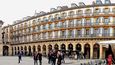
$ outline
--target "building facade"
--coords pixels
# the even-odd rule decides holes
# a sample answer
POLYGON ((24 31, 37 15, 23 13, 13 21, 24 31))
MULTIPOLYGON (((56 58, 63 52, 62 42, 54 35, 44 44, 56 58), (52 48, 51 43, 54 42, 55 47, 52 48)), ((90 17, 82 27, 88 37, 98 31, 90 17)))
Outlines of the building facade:
POLYGON ((64 6, 60 6, 56 8, 58 9, 53 8, 50 10, 52 11, 47 13, 43 12, 37 13, 33 16, 24 18, 25 19, 21 20, 15 21, 17 22, 13 24, 3 28, 4 32, 4 40, 5 40, 3 45, 7 46, 8 47, 5 52, 7 52, 6 55, 16 55, 20 49, 21 50, 22 50, 25 56, 26 55, 30 55, 35 51, 40 51, 45 55, 47 54, 49 50, 55 49, 56 50, 60 50, 66 53, 71 54, 74 52, 82 52, 85 54, 85 58, 89 59, 92 58, 96 58, 94 59, 101 58, 105 58, 105 54, 106 48, 96 43, 100 41, 111 40, 115 39, 115 4, 111 4, 109 0, 106 1, 109 1, 109 3, 101 4, 100 0, 97 1, 100 3, 93 3, 93 5, 86 5, 82 2, 79 3, 79 6, 74 3, 71 4, 71 7, 64 6))

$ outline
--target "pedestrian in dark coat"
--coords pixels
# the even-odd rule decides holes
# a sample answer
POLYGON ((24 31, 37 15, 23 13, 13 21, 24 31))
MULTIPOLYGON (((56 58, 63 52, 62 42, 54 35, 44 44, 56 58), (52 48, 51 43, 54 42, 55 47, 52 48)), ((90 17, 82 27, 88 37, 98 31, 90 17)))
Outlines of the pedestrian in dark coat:
POLYGON ((19 64, 21 60, 22 62, 22 54, 20 50, 18 53, 18 62, 19 64))
POLYGON ((39 52, 38 55, 39 65, 42 65, 42 53, 39 52))
POLYGON ((51 61, 51 51, 49 51, 48 56, 48 62, 50 65, 51 61))
POLYGON ((61 65, 62 57, 60 50, 57 55, 57 60, 58 58, 57 62, 57 65, 61 65))
POLYGON ((38 54, 39 53, 35 52, 33 54, 34 65, 38 65, 38 54))
POLYGON ((52 65, 55 65, 56 63, 56 59, 57 55, 54 51, 51 53, 51 57, 52 65))

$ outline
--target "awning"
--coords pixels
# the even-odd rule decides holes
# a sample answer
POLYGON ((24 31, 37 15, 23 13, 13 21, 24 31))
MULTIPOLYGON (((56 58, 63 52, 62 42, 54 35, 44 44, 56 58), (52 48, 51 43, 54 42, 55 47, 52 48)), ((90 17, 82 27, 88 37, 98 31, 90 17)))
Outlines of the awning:
POLYGON ((109 40, 105 41, 101 41, 96 43, 99 44, 104 45, 102 46, 108 48, 108 46, 109 44, 113 46, 115 46, 115 40, 109 40))
POLYGON ((115 44, 115 40, 110 40, 106 41, 102 41, 96 43, 100 44, 115 44))

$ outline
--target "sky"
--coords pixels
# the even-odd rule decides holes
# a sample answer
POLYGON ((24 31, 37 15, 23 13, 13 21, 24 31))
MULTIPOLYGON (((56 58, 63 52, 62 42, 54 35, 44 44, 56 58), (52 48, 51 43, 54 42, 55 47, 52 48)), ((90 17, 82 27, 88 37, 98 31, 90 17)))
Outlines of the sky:
MULTIPOLYGON (((13 24, 14 21, 19 20, 20 20, 24 17, 29 16, 33 16, 35 12, 35 11, 39 13, 41 11, 49 12, 50 10, 50 8, 57 8, 57 6, 65 6, 66 5, 70 7, 71 3, 75 3, 78 4, 79 2, 83 2, 88 5, 91 4, 92 4, 93 1, 96 1, 94 0, 0 0, 0 21, 1 19, 4 23, 3 27, 4 26, 5 26, 9 24, 13 24)), ((115 3, 115 0, 111 0, 112 3, 115 3)), ((105 1, 103 0, 102 0, 103 2, 105 1)))

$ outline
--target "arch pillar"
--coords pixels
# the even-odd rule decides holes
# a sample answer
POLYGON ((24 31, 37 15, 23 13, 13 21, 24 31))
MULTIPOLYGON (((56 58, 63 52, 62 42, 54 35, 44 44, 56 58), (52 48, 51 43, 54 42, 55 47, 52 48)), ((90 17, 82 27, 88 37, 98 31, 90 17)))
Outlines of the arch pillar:
POLYGON ((91 42, 90 49, 90 59, 94 58, 93 57, 93 44, 91 42))
POLYGON ((57 43, 59 47, 58 47, 60 51, 61 49, 61 44, 57 43))
MULTIPOLYGON (((42 50, 43 45, 39 45, 41 46, 40 50, 41 48, 41 53, 43 53, 43 48, 42 50)), ((38 52, 38 47, 37 50, 38 52)))
POLYGON ((26 46, 27 48, 27 55, 29 51, 28 47, 30 46, 26 46))
POLYGON ((55 43, 51 43, 52 47, 52 50, 54 50, 54 47, 55 43))
POLYGON ((84 45, 85 44, 81 43, 81 52, 85 53, 84 52, 84 45))
POLYGON ((69 43, 65 43, 66 49, 67 51, 68 49, 68 47, 69 43))
POLYGON ((76 44, 74 43, 72 43, 73 47, 73 51, 77 50, 76 49, 76 44))
POLYGON ((13 47, 9 46, 8 45, 9 49, 8 51, 10 56, 12 55, 12 48, 13 47))
POLYGON ((102 53, 103 55, 102 51, 103 53, 102 46, 100 43, 100 57, 99 55, 100 58, 98 59, 102 59, 102 53))
POLYGON ((46 45, 46 56, 48 53, 48 45, 46 45))

